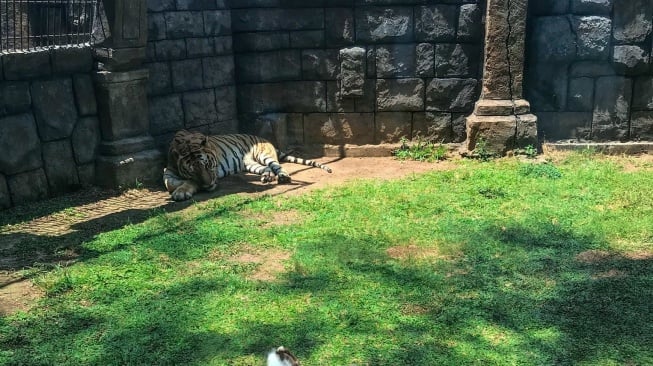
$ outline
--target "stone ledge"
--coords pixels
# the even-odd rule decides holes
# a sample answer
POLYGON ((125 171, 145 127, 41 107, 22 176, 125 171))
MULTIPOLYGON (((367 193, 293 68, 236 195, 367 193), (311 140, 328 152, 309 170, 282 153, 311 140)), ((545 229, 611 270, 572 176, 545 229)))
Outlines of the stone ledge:
POLYGON ((562 142, 546 142, 542 144, 543 151, 579 151, 589 149, 602 153, 611 155, 622 154, 632 155, 641 154, 648 154, 653 153, 653 142, 562 142))
MULTIPOLYGON (((336 145, 305 145, 298 147, 296 155, 306 158, 325 157, 336 158, 385 157, 392 156, 392 152, 401 147, 401 143, 395 143, 391 144, 376 144, 356 145, 352 144, 336 145)), ((444 145, 452 155, 460 148, 461 143, 445 143, 444 145)))

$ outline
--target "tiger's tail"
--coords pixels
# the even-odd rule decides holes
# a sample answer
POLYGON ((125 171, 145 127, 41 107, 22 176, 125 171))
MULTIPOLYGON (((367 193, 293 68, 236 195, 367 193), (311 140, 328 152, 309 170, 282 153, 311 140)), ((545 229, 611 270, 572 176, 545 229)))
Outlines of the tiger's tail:
POLYGON ((279 158, 280 162, 287 162, 299 164, 314 167, 320 168, 324 170, 329 173, 332 173, 332 169, 325 165, 309 159, 305 159, 296 157, 285 153, 281 152, 279 158))

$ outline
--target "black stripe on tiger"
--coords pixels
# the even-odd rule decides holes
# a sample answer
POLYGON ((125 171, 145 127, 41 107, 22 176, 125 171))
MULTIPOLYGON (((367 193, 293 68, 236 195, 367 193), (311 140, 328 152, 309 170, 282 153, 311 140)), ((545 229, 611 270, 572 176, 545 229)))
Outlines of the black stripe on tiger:
POLYGON ((294 163, 302 165, 314 167, 323 169, 329 173, 332 173, 332 169, 327 166, 318 162, 308 159, 299 158, 294 156, 288 155, 284 153, 280 153, 279 160, 282 162, 287 162, 294 163))

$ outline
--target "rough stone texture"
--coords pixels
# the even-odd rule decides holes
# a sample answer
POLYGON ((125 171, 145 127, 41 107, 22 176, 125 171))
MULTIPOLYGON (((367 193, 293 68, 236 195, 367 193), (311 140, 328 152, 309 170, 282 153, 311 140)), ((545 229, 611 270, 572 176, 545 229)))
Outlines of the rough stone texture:
POLYGON ((77 120, 77 112, 74 101, 72 80, 68 78, 33 82, 31 86, 31 92, 33 103, 34 113, 38 126, 39 134, 42 140, 49 141, 69 137, 77 120))
POLYGON ((570 22, 566 17, 558 16, 554 17, 547 17, 535 18, 530 42, 533 50, 533 54, 539 63, 556 62, 570 62, 575 59, 577 46, 575 37, 570 22), (550 41, 555 39, 555 43, 550 41))
POLYGON ((399 45, 385 45, 376 47, 376 70, 378 78, 399 77, 410 77, 415 76, 415 46, 411 44, 403 44, 399 45))
POLYGON ((412 139, 423 138, 430 141, 443 142, 441 143, 451 142, 453 137, 452 122, 452 113, 436 112, 415 112, 413 116, 412 139))
POLYGON ((482 16, 483 9, 477 4, 464 4, 460 6, 460 11, 458 21, 457 39, 460 41, 474 41, 480 39, 483 31, 482 16))
POLYGON ((48 183, 43 169, 38 169, 8 177, 7 181, 13 204, 18 205, 25 203, 42 200, 48 197, 48 183))
POLYGON ((237 117, 237 95, 235 86, 223 86, 215 89, 217 113, 218 121, 226 121, 235 120, 237 117))
POLYGON ((95 182, 95 162, 90 164, 78 165, 77 168, 77 172, 79 180, 79 184, 83 187, 87 187, 92 186, 95 182))
POLYGON ((544 15, 563 14, 569 11, 569 0, 548 0, 546 1, 529 1, 530 10, 533 14, 540 15, 544 15))
POLYGON ((426 89, 426 111, 467 112, 473 108, 473 104, 478 98, 477 87, 478 81, 475 79, 463 79, 452 78, 448 79, 432 79, 426 89))
POLYGON ((457 7, 452 5, 436 5, 432 6, 423 6, 416 9, 416 14, 415 35, 418 41, 435 41, 439 42, 446 41, 451 41, 455 39, 456 33, 455 27, 457 16, 457 7))
POLYGON ((359 42, 368 43, 391 43, 410 40, 413 35, 413 13, 411 8, 407 7, 368 7, 356 9, 356 38, 359 42))
POLYGON ((200 37, 205 35, 203 16, 201 12, 180 11, 178 12, 169 12, 165 13, 166 33, 167 39, 178 39, 188 37, 200 37))
POLYGON ((5 153, 0 154, 0 173, 10 175, 38 168, 42 166, 40 141, 37 132, 37 127, 32 114, 21 114, 4 118, 0 118, 0 151, 5 153))
POLYGON ((633 112, 631 122, 630 135, 631 139, 635 140, 648 141, 653 141, 653 111, 641 111, 639 112, 633 112))
POLYGON ((611 62, 603 61, 581 61, 572 63, 569 72, 569 77, 589 77, 608 76, 615 75, 615 70, 614 66, 611 62))
POLYGON ((95 96, 95 91, 91 77, 87 74, 78 74, 73 77, 73 86, 77 108, 80 116, 88 116, 97 114, 97 104, 95 96))
POLYGON ((491 153, 503 155, 508 151, 518 148, 537 144, 537 133, 536 118, 534 115, 510 116, 481 116, 471 115, 467 120, 467 139, 465 145, 466 150, 471 152, 476 149, 478 141, 482 140, 485 141, 485 150, 491 153))
POLYGON ((4 175, 0 173, 0 209, 8 208, 12 205, 11 200, 10 194, 6 179, 4 175))
POLYGON ((176 131, 184 128, 184 118, 181 100, 181 96, 175 94, 158 97, 149 98, 149 113, 150 129, 157 132, 157 134, 162 133, 176 131))
MULTIPOLYGON (((352 112, 356 111, 355 107, 356 103, 356 99, 349 97, 344 97, 340 87, 339 87, 337 82, 333 81, 329 81, 327 84, 327 112, 352 112)), ((361 87, 360 91, 362 96, 363 90, 361 87)))
POLYGON ((592 134, 592 138, 600 141, 611 140, 622 140, 626 138, 628 134, 628 126, 630 111, 630 104, 632 89, 632 80, 624 77, 602 77, 597 79, 596 84, 596 89, 602 91, 596 94, 593 115, 592 134))
POLYGON ((416 75, 420 77, 434 77, 435 53, 435 49, 433 44, 427 43, 422 43, 417 45, 415 50, 416 56, 416 75))
POLYGON ((320 30, 309 30, 305 31, 296 31, 290 32, 290 47, 295 48, 319 48, 324 47, 325 41, 324 32, 320 30))
POLYGON ((614 14, 614 30, 613 35, 615 40, 622 43, 643 42, 651 32, 653 25, 653 3, 649 0, 614 0, 613 8, 614 14))
POLYGON ((154 62, 146 65, 149 71, 149 75, 147 87, 147 92, 149 96, 168 94, 172 92, 172 84, 170 63, 166 62, 154 62))
POLYGON ((71 74, 81 72, 91 72, 93 61, 91 50, 89 47, 71 47, 69 48, 64 48, 52 50, 51 55, 52 70, 54 74, 60 75, 63 74, 71 74))
POLYGON ((547 140, 576 139, 586 141, 591 138, 592 116, 592 112, 537 112, 538 121, 538 125, 543 139, 547 140))
POLYGON ((241 33, 233 36, 233 46, 236 52, 261 51, 270 51, 283 48, 290 48, 290 38, 287 32, 270 32, 268 33, 241 33))
POLYGON ((0 82, 0 116, 22 113, 29 111, 31 104, 31 97, 29 89, 29 82, 0 82))
POLYGON ((184 39, 179 40, 164 40, 151 43, 149 44, 154 44, 155 48, 155 59, 160 61, 175 60, 184 59, 186 56, 186 43, 184 39))
POLYGON ((7 80, 26 80, 41 77, 46 77, 51 75, 52 68, 50 63, 49 52, 36 52, 32 53, 18 53, 3 55, 1 59, 4 71, 4 78, 7 80))
POLYGON ((215 53, 214 46, 214 38, 186 38, 187 52, 188 58, 193 58, 207 56, 211 56, 215 53))
POLYGON ((252 54, 250 53, 237 55, 235 59, 236 73, 239 77, 239 82, 268 82, 288 80, 297 80, 301 79, 301 52, 298 50, 277 50, 269 52, 252 54))
POLYGON ((558 111, 562 110, 566 107, 568 79, 567 70, 568 68, 566 64, 559 64, 538 63, 530 66, 529 75, 530 86, 527 92, 527 98, 530 102, 534 111, 558 111))
POLYGON ((650 66, 649 61, 649 53, 639 46, 633 45, 619 45, 614 47, 613 54, 613 60, 616 70, 624 74, 631 75, 643 74, 648 72, 650 66))
POLYGON ((396 143, 400 141, 402 137, 407 139, 411 138, 412 112, 380 112, 376 114, 375 120, 376 134, 376 139, 375 143, 396 143))
POLYGON ((365 49, 358 47, 341 49, 339 53, 340 67, 340 94, 342 97, 357 96, 363 96, 365 83, 365 49))
POLYGON ((635 79, 634 86, 633 98, 632 107, 635 110, 653 110, 653 76, 646 76, 635 79))
POLYGON ((339 69, 339 50, 335 49, 311 49, 307 50, 303 50, 301 56, 302 74, 303 80, 334 80, 337 78, 339 69))
POLYGON ((215 57, 202 58, 202 66, 204 83, 203 84, 203 88, 211 88, 231 84, 233 83, 235 76, 235 71, 234 60, 232 56, 219 56, 215 57))
POLYGON ((177 92, 196 90, 202 89, 204 82, 202 72, 202 59, 189 59, 187 60, 175 61, 171 63, 171 70, 173 90, 177 92))
POLYGON ((574 78, 569 81, 569 86, 567 108, 571 111, 592 111, 594 90, 594 79, 585 77, 581 78, 574 78))
POLYGON ((349 143, 362 144, 369 144, 374 143, 374 114, 370 113, 317 113, 305 115, 304 120, 305 132, 304 136, 306 144, 322 144, 341 145, 349 143))
POLYGON ((226 35, 231 34, 232 29, 231 18, 231 12, 227 10, 217 10, 215 11, 207 11, 203 12, 205 35, 209 36, 226 35))
POLYGON ((65 139, 56 141, 43 144, 44 169, 46 174, 50 191, 52 194, 56 194, 70 191, 79 187, 79 181, 76 167, 70 140, 65 139))
POLYGON ((574 17, 574 29, 578 39, 578 57, 590 59, 606 59, 609 55, 609 46, 611 35, 612 23, 610 18, 595 16, 574 17))
POLYGON ((410 79, 378 79, 376 85, 377 107, 378 111, 418 111, 424 109, 424 81, 421 79, 412 78, 410 79))
POLYGON ((610 14, 612 7, 612 0, 571 0, 571 11, 575 14, 610 14))
POLYGON ((248 111, 252 113, 277 112, 283 112, 290 111, 299 113, 326 112, 326 83, 315 81, 287 81, 289 82, 257 84, 242 84, 237 89, 239 111, 248 111))
POLYGON ((78 164, 84 164, 93 162, 95 158, 100 141, 100 129, 98 117, 92 116, 94 117, 88 117, 80 118, 73 131, 71 141, 76 163, 78 164))
POLYGON ((215 101, 215 95, 213 90, 203 90, 205 91, 188 92, 183 95, 183 109, 185 113, 185 126, 190 128, 217 122, 217 111, 215 101))
POLYGON ((350 8, 327 8, 325 11, 325 27, 326 42, 327 46, 346 46, 354 43, 355 30, 354 27, 354 11, 350 8))
POLYGON ((460 44, 439 44, 435 46, 435 77, 476 77, 479 68, 480 56, 480 51, 476 46, 460 44))

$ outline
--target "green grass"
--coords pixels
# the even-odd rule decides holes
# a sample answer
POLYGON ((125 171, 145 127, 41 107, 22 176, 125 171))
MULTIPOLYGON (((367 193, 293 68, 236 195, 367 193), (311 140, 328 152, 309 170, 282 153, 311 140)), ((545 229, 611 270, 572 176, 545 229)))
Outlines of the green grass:
POLYGON ((578 153, 539 168, 512 158, 486 162, 462 160, 453 168, 390 182, 362 181, 297 197, 253 197, 234 195, 213 199, 177 213, 153 212, 150 219, 101 234, 83 244, 81 261, 71 266, 55 268, 33 279, 47 294, 32 310, 0 318, 0 364, 15 365, 261 365, 266 351, 282 344, 298 355, 304 365, 394 364, 423 365, 653 365, 653 172, 649 167, 635 171, 623 169, 619 160, 578 153), (289 255, 275 281, 257 281, 250 276, 261 268, 258 263, 234 260, 239 254, 281 252, 289 255), (274 225, 275 216, 294 217, 295 224, 274 225))

